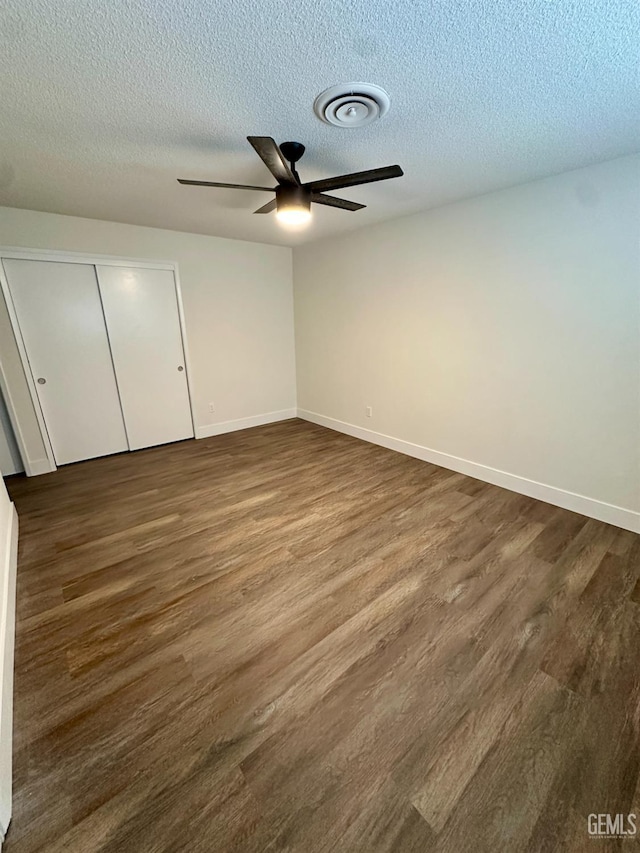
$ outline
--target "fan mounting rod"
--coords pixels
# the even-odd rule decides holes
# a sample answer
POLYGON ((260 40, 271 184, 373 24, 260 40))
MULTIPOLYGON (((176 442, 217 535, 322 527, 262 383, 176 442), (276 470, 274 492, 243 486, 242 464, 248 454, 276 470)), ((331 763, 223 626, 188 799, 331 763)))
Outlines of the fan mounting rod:
POLYGON ((305 146, 301 143, 293 141, 287 141, 289 142, 284 142, 279 146, 283 155, 289 164, 293 167, 302 157, 305 151, 305 146))

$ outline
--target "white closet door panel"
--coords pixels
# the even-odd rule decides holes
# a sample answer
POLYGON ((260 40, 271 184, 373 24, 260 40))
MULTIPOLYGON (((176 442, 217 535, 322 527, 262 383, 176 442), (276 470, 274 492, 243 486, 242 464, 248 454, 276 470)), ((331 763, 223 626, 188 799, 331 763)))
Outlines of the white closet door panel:
POLYGON ((128 446, 94 266, 59 262, 6 259, 3 262, 36 389, 56 461, 59 465, 127 450, 128 446))
POLYGON ((130 448, 136 449, 180 440, 194 436, 186 374, 184 354, 174 276, 172 271, 114 266, 97 266, 97 273, 130 448))

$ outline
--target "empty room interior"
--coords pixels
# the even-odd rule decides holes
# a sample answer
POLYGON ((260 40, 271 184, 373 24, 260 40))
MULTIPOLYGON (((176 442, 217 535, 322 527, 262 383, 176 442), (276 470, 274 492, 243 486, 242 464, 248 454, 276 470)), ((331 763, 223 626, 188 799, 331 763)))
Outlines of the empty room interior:
POLYGON ((137 0, 5 0, 0 15, 0 842, 3 853, 538 853, 636 850, 640 836, 640 9, 634 0, 383 0, 305 4, 137 0))

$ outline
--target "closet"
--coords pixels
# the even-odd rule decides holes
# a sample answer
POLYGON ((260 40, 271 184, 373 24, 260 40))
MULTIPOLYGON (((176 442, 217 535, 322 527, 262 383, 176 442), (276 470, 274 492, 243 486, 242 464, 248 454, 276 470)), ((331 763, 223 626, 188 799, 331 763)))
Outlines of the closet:
POLYGON ((9 258, 3 258, 2 262, 27 362, 46 431, 57 465, 185 439, 194 435, 174 270, 134 266, 9 258))

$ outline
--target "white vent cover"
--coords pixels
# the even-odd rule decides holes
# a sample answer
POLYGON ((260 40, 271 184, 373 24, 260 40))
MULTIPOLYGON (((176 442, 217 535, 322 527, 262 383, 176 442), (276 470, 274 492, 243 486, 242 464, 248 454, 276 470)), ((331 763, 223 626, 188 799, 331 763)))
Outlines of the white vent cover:
POLYGON ((323 92, 315 99, 314 110, 319 118, 324 122, 341 127, 361 127, 385 115, 389 108, 390 102, 389 96, 384 90, 377 86, 365 83, 350 83, 331 87, 323 92))

